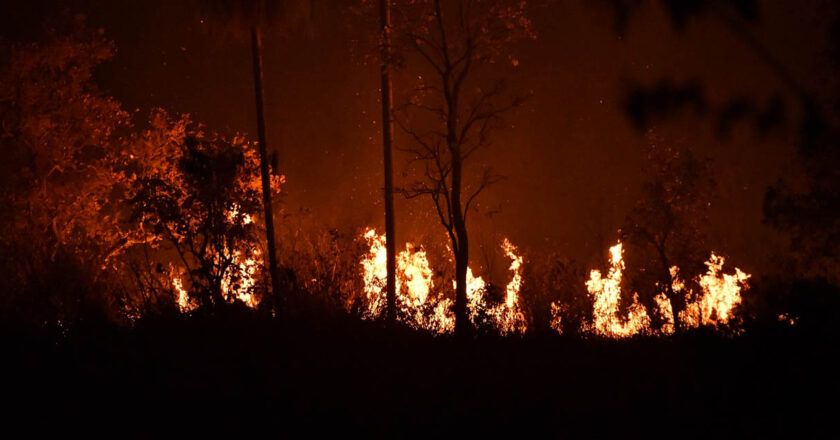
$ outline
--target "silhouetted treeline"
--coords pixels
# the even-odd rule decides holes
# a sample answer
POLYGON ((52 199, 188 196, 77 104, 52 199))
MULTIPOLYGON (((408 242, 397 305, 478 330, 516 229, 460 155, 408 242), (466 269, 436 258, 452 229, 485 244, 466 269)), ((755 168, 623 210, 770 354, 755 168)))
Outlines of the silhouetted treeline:
MULTIPOLYGON (((720 25, 753 56, 757 58, 768 75, 778 81, 777 90, 765 99, 736 90, 722 99, 713 99, 700 78, 678 81, 666 75, 653 82, 643 83, 631 82, 626 89, 622 105, 628 118, 641 132, 686 114, 707 126, 721 142, 729 141, 736 126, 748 127, 760 141, 772 136, 792 135, 796 142, 798 173, 784 177, 766 189, 763 207, 765 222, 790 238, 792 267, 796 277, 837 284, 840 280, 840 194, 840 129, 838 122, 839 85, 836 81, 840 50, 840 10, 827 4, 819 12, 831 17, 827 40, 808 42, 813 46, 822 48, 818 62, 825 73, 826 81, 813 81, 797 76, 796 65, 779 57, 773 47, 761 40, 755 25, 762 23, 763 3, 752 0, 719 1, 715 0, 662 0, 655 3, 666 11, 675 30, 682 34, 691 25, 720 25)), ((633 25, 634 12, 643 6, 641 2, 613 0, 606 3, 614 14, 616 32, 622 34, 633 25)), ((802 2, 798 8, 815 7, 802 2)), ((719 49, 711 45, 708 50, 713 52, 719 49)))

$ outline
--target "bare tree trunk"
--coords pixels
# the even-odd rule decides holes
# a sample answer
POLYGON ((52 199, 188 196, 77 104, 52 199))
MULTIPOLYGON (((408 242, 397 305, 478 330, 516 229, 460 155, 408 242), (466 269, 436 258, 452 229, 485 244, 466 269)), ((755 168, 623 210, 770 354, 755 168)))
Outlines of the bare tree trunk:
POLYGON ((452 96, 450 100, 450 110, 448 128, 448 140, 452 161, 452 178, 451 199, 452 224, 457 242, 455 248, 456 272, 455 331, 457 337, 467 337, 470 333, 470 324, 467 309, 467 281, 466 277, 469 260, 469 249, 467 229, 461 203, 462 181, 462 161, 460 147, 457 143, 455 133, 457 109, 457 97, 452 96))
POLYGON ((456 253, 456 295, 454 308, 455 316, 455 333, 456 337, 463 338, 469 336, 471 329, 467 308, 467 279, 468 263, 469 259, 467 251, 459 249, 456 253))
POLYGON ((390 0, 380 0, 380 19, 382 44, 381 85, 382 120, 384 176, 385 233, 386 237, 386 261, 387 275, 386 290, 387 322, 394 323, 396 316, 396 277, 395 242, 395 220, 393 198, 393 175, 392 154, 393 132, 393 100, 389 67, 391 59, 390 34, 390 0))
POLYGON ((251 29, 252 39, 252 50, 254 83, 258 132, 258 146, 259 152, 262 190, 268 254, 268 267, 271 280, 274 311, 278 314, 282 311, 282 300, 280 293, 277 265, 271 190, 266 141, 264 107, 262 40, 259 24, 254 24, 251 29))

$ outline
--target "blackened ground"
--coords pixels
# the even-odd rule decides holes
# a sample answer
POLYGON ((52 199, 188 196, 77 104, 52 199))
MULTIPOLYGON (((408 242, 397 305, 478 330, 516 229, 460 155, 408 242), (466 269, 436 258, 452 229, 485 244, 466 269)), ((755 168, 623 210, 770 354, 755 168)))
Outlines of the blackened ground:
POLYGON ((727 338, 700 330, 674 339, 640 339, 613 341, 547 335, 513 339, 478 339, 465 343, 445 338, 434 338, 402 329, 387 330, 376 324, 346 319, 279 321, 242 310, 229 310, 211 316, 174 317, 143 321, 131 329, 89 324, 64 335, 3 326, 3 420, 34 435, 49 431, 90 433, 117 437, 186 435, 264 432, 271 437, 369 434, 373 437, 534 437, 733 437, 781 436, 836 438, 837 399, 840 388, 837 339, 833 334, 779 326, 749 328, 741 337, 727 338))

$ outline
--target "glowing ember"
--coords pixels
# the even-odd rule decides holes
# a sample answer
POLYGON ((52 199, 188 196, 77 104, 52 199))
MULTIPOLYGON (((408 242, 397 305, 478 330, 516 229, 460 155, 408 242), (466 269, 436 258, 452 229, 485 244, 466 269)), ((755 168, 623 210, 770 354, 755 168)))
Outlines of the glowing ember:
POLYGON ((674 320, 673 309, 670 302, 664 293, 660 293, 653 298, 655 302, 658 310, 659 316, 662 321, 662 325, 660 329, 660 332, 667 335, 669 334, 673 334, 675 330, 675 325, 674 320))
POLYGON ((788 324, 792 326, 795 325, 798 321, 798 317, 793 317, 789 314, 787 313, 783 313, 785 314, 780 314, 778 317, 778 321, 781 322, 788 324))
POLYGON ((551 314, 552 318, 550 322, 550 327, 554 330, 559 334, 563 334, 562 313, 565 308, 561 305, 556 302, 551 302, 551 314))

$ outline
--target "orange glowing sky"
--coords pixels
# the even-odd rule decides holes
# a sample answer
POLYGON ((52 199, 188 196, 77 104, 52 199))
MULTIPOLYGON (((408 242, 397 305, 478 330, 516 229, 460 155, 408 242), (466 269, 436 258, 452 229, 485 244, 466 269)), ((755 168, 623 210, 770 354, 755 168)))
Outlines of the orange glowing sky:
MULTIPOLYGON (((519 67, 501 67, 518 90, 533 91, 533 97, 507 119, 512 127, 499 133, 493 147, 481 157, 508 178, 480 199, 481 210, 500 209, 497 215, 473 215, 473 227, 489 237, 487 243, 493 247, 504 236, 526 249, 550 248, 585 261, 600 261, 640 188, 646 138, 629 123, 620 101, 630 82, 652 83, 663 78, 701 81, 712 102, 744 94, 763 100, 786 89, 767 67, 720 23, 706 17, 690 22, 684 33, 677 32, 658 3, 648 3, 632 15, 625 34, 616 33, 611 9, 584 1, 556 2, 535 17, 539 38, 522 45, 519 67)), ((349 42, 360 32, 344 15, 344 1, 317 2, 313 35, 266 39, 265 53, 268 132, 269 146, 278 152, 281 171, 287 175, 285 204, 288 214, 308 209, 304 223, 313 226, 382 226, 381 179, 377 66, 364 64, 349 42)), ((64 2, 34 1, 17 16, 3 19, 10 36, 31 25, 58 3, 89 16, 90 24, 103 27, 118 46, 117 57, 99 72, 103 89, 142 114, 154 105, 190 114, 222 132, 255 132, 249 53, 246 43, 226 40, 207 30, 184 2, 79 0, 64 2)), ((746 271, 772 267, 774 251, 783 238, 762 224, 762 201, 767 185, 796 171, 793 161, 796 139, 793 126, 764 139, 747 126, 737 126, 730 140, 715 138, 710 121, 688 115, 659 125, 658 132, 715 160, 719 194, 713 209, 710 247, 723 250, 746 271)), ((802 81, 812 87, 826 86, 808 79, 825 77, 827 30, 832 15, 806 9, 791 1, 762 3, 761 20, 750 29, 802 81)), ((399 243, 441 233, 429 201, 397 199, 399 243)), ((410 177, 399 172, 406 157, 397 156, 397 184, 410 177)), ((400 85, 409 72, 402 72, 396 77, 397 97, 400 85)))

